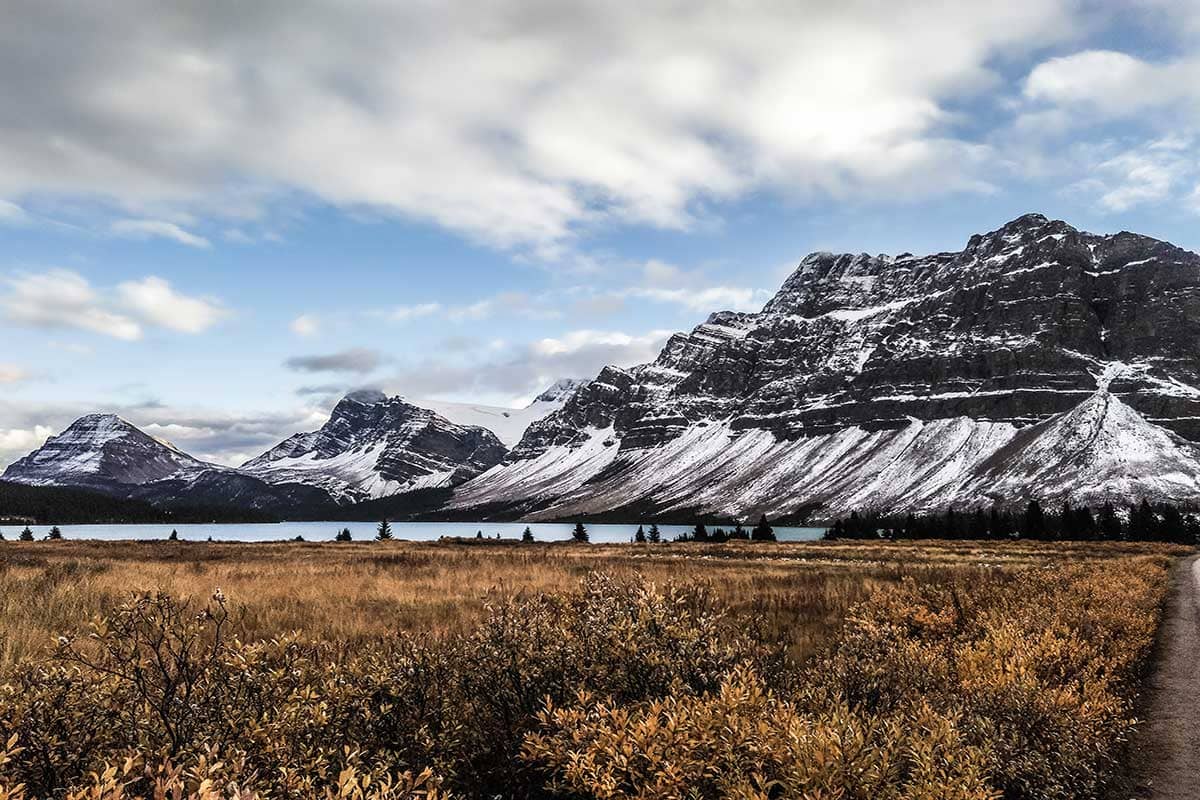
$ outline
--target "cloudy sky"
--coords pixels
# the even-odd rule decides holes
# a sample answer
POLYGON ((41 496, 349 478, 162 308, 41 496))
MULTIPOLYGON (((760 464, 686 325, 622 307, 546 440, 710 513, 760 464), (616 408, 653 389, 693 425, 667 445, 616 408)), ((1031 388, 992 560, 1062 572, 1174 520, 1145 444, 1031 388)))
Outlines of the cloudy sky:
POLYGON ((889 252, 959 249, 969 236, 1035 210, 1098 232, 1133 229, 1200 250, 1200 5, 1190 0, 1018 0, 979 2, 844 0, 613 3, 609 0, 234 2, 5 0, 0 50, 0 467, 86 411, 114 411, 202 457, 233 464, 323 420, 334 398, 348 389, 372 385, 407 395, 519 405, 557 377, 588 377, 604 364, 649 361, 670 331, 691 327, 715 309, 757 309, 803 255, 816 249, 889 252))

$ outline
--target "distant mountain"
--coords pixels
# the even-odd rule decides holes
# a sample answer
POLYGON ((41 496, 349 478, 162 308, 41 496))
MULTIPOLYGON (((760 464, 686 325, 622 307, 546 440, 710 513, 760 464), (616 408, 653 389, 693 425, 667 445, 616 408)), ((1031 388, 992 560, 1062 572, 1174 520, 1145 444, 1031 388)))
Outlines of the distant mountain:
MULTIPOLYGON (((150 436, 126 420, 111 414, 91 414, 80 418, 29 455, 9 465, 3 475, 4 480, 32 486, 71 487, 101 492, 111 496, 143 501, 162 508, 193 511, 206 507, 221 514, 199 514, 199 518, 227 516, 229 508, 251 512, 249 518, 287 514, 300 509, 330 505, 330 497, 322 489, 293 484, 276 486, 232 469, 202 461, 185 453, 169 443, 150 436)), ((131 518, 139 515, 134 508, 131 518)))
POLYGON ((142 501, 170 510, 239 509, 285 517, 310 517, 336 513, 337 505, 414 492, 413 497, 385 505, 396 516, 427 511, 449 496, 445 492, 499 463, 507 451, 504 441, 486 427, 469 423, 476 420, 490 424, 511 441, 519 440, 527 425, 560 408, 581 382, 564 380, 554 384, 524 409, 502 409, 479 405, 431 402, 432 409, 372 391, 350 393, 335 407, 328 422, 317 431, 297 434, 237 469, 200 461, 113 414, 93 414, 81 417, 39 449, 8 466, 4 479, 32 486, 77 487, 142 501))
POLYGON ((689 333, 673 335, 655 362, 627 369, 607 367, 554 413, 533 424, 501 464, 457 489, 447 513, 515 517, 754 515, 827 518, 854 508, 924 511, 1041 499, 1052 503, 1130 502, 1142 497, 1200 504, 1200 255, 1136 234, 1094 235, 1039 215, 1027 215, 989 233, 972 237, 963 250, 921 257, 816 253, 807 257, 760 313, 719 312, 689 333))
POLYGON ((169 443, 150 436, 119 416, 111 414, 90 414, 78 419, 60 434, 50 437, 43 446, 8 467, 3 477, 33 485, 70 485, 84 487, 108 488, 114 485, 138 485, 171 478, 188 479, 216 466, 193 458, 169 443))
POLYGON ((452 422, 461 425, 483 427, 494 433, 506 447, 511 448, 517 444, 531 424, 558 410, 577 389, 586 384, 585 380, 561 379, 535 398, 530 404, 521 409, 428 399, 412 399, 413 404, 430 410, 452 422))
POLYGON ((242 466, 241 471, 269 483, 297 483, 321 488, 338 502, 350 502, 393 495, 414 490, 459 485, 500 462, 508 450, 492 431, 476 426, 459 425, 430 410, 375 391, 350 393, 335 406, 328 422, 318 430, 295 435, 242 466))

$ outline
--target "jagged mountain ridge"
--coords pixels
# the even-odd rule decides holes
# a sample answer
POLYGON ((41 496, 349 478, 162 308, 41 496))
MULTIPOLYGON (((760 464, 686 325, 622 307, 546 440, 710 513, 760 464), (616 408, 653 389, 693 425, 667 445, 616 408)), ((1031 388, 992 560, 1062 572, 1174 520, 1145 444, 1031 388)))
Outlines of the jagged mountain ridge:
POLYGON ((271 483, 299 483, 321 487, 338 501, 352 501, 382 497, 416 489, 458 485, 500 462, 508 450, 493 432, 481 427, 457 425, 432 411, 377 391, 350 393, 335 406, 328 422, 316 431, 294 435, 272 449, 242 465, 241 471, 271 483))
POLYGON ((654 362, 629 369, 606 368, 557 412, 532 425, 504 463, 456 490, 455 510, 546 518, 608 513, 620 508, 653 514, 687 510, 735 515, 754 513, 797 514, 809 509, 828 515, 863 506, 919 510, 1038 498, 1081 502, 1149 496, 1198 503, 1196 442, 1200 428, 1200 257, 1164 242, 1126 232, 1102 237, 1038 215, 1026 215, 988 234, 973 236, 963 250, 924 257, 810 254, 759 314, 718 312, 691 332, 674 335, 654 362), (1132 442, 1146 450, 1135 460, 1121 450, 1132 442))
MULTIPOLYGON (((419 489, 456 486, 499 462, 508 449, 491 431, 480 426, 455 424, 433 410, 372 390, 350 393, 336 405, 328 422, 318 430, 296 434, 237 469, 201 461, 154 437, 114 414, 86 414, 25 458, 11 464, 3 475, 8 480, 35 485, 84 487, 164 505, 209 505, 272 511, 281 515, 419 489)), ((581 382, 564 378, 552 385, 524 409, 498 409, 468 404, 449 404, 460 418, 495 416, 512 441, 518 440, 526 425, 560 407, 581 382)))

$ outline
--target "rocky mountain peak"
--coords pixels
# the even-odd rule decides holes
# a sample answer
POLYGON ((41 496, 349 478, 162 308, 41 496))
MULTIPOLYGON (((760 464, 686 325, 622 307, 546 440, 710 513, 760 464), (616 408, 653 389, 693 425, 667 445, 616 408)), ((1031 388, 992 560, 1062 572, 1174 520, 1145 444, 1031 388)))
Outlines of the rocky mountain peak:
POLYGON ((654 362, 625 370, 606 369, 559 411, 531 427, 496 476, 462 488, 456 502, 463 507, 526 499, 548 517, 610 510, 617 501, 644 509, 696 508, 791 513, 805 507, 839 510, 883 503, 916 510, 1041 496, 1057 500, 1074 490, 1029 465, 1041 457, 1052 471, 1076 462, 1103 466, 1112 483, 1089 487, 1089 497, 1125 492, 1191 502, 1200 464, 1200 350, 1200 256, 1134 233, 1096 236, 1040 214, 1026 214, 988 233, 972 236, 961 251, 916 256, 816 253, 806 256, 760 314, 714 314, 690 332, 673 335, 654 362), (1140 443, 1142 479, 1134 481, 1117 467, 1131 442, 1140 443), (1099 443, 1083 457, 1079 442, 1099 443))

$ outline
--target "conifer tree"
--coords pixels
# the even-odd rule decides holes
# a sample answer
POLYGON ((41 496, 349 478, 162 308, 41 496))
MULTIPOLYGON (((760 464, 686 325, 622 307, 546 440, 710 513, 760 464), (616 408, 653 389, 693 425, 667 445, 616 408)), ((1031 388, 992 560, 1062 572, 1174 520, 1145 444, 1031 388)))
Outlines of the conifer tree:
POLYGON ((589 543, 589 535, 586 528, 582 522, 577 522, 572 532, 572 537, 575 542, 584 543, 589 543))
POLYGON ((531 543, 535 541, 533 533, 530 527, 527 525, 522 534, 522 542, 531 543))
POLYGON ((661 542, 661 534, 657 525, 658 524, 652 522, 648 534, 648 542, 657 544, 661 542))
POLYGON ((27 525, 22 531, 19 537, 20 541, 34 541, 34 535, 31 529, 27 525))
POLYGON ((385 519, 378 525, 376 539, 378 541, 389 541, 394 539, 391 527, 388 521, 385 519))
POLYGON ((50 530, 47 536, 47 540, 63 540, 63 534, 58 526, 53 526, 50 530))
POLYGON ((1044 512, 1037 500, 1033 499, 1028 504, 1022 520, 1022 537, 1037 540, 1046 538, 1047 531, 1044 512))
POLYGON ((340 542, 348 542, 352 541, 352 537, 350 529, 346 527, 336 534, 335 541, 340 542))
POLYGON ((1138 507, 1131 512, 1129 520, 1129 532, 1128 539, 1136 541, 1147 541, 1156 538, 1158 526, 1158 520, 1157 516, 1147 500, 1143 499, 1138 507))
POLYGON ((776 541, 776 535, 771 527, 765 514, 762 514, 759 521, 752 530, 751 535, 751 539, 755 541, 776 541))
POLYGON ((645 532, 643 526, 639 524, 634 537, 634 541, 637 543, 644 543, 647 541, 645 532))
POLYGON ((1106 502, 1100 511, 1098 522, 1099 535, 1102 539, 1110 541, 1117 541, 1123 539, 1123 532, 1121 520, 1118 516, 1114 507, 1111 502, 1106 502))
POLYGON ((697 523, 694 528, 692 534, 692 540, 699 542, 707 542, 709 539, 708 531, 703 523, 697 523))
POLYGON ((176 529, 173 529, 170 534, 168 538, 169 541, 178 541, 179 539, 178 533, 176 529))

